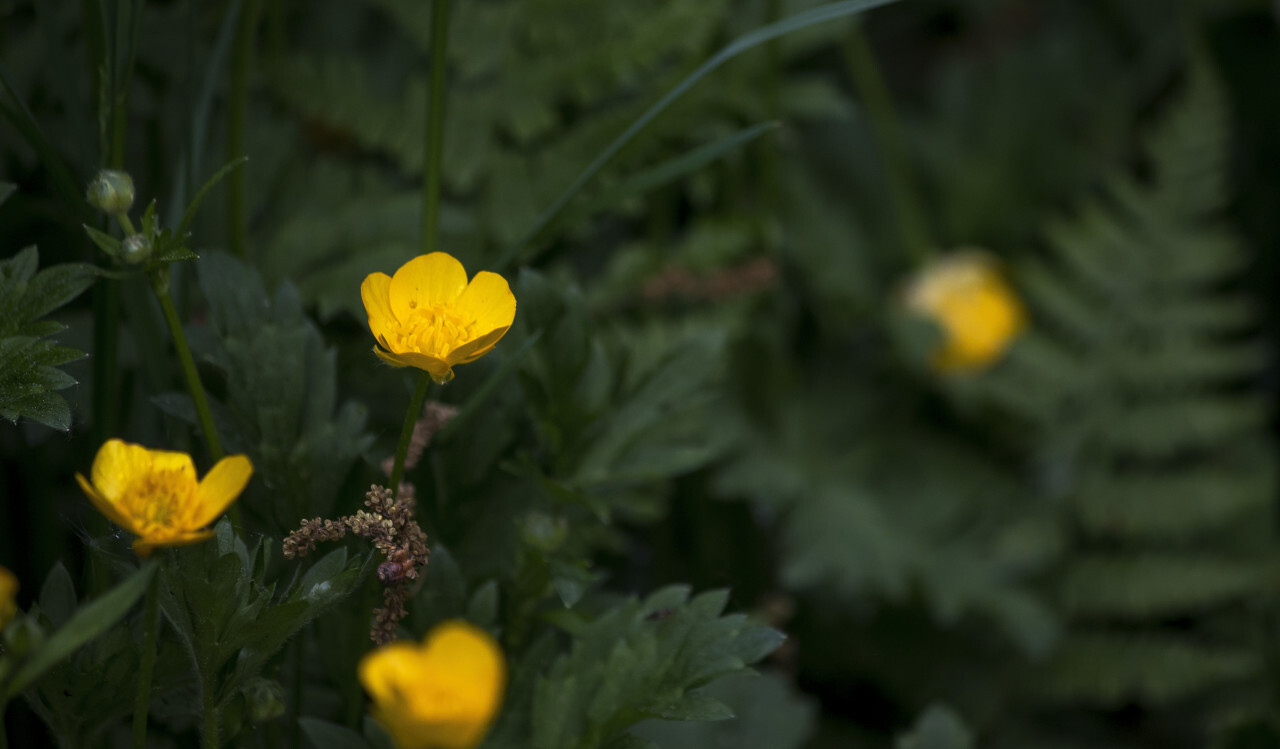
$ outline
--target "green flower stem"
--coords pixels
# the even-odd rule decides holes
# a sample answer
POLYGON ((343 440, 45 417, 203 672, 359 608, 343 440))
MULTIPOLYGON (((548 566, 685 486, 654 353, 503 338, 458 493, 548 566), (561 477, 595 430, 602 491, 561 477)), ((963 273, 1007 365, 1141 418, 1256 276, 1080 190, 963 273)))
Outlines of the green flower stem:
MULTIPOLYGON (((238 23, 231 66, 227 124, 226 157, 230 161, 243 157, 246 152, 246 136, 249 81, 258 18, 261 0, 248 0, 242 7, 238 23)), ((247 228, 244 169, 234 171, 227 176, 227 208, 228 246, 231 252, 242 259, 247 256, 247 228)))
POLYGON ((120 316, 120 281, 104 278, 96 284, 93 295, 93 377, 93 444, 100 445, 115 435, 118 418, 117 409, 119 395, 117 391, 118 373, 118 332, 120 316))
POLYGON ((927 230, 923 212, 908 164, 907 149, 887 85, 860 22, 855 22, 853 29, 842 47, 851 76, 866 108, 878 148, 884 159, 890 192, 904 248, 910 257, 921 263, 929 259, 934 248, 927 230))
POLYGON ((417 385, 406 414, 394 461, 390 487, 394 498, 397 493, 404 474, 404 465, 415 424, 420 416, 427 391, 431 381, 430 375, 425 371, 420 371, 417 385))
POLYGON ((118 220, 125 233, 126 237, 137 233, 133 224, 126 213, 117 213, 119 214, 114 214, 118 220))
POLYGON ((448 33, 450 0, 434 0, 432 7, 431 77, 428 93, 427 116, 425 134, 422 241, 424 254, 435 251, 438 243, 439 208, 441 187, 448 33))
MULTIPOLYGON (((216 464, 224 455, 203 386, 169 290, 169 271, 165 268, 154 272, 151 277, 152 285, 167 322, 196 412, 212 459, 216 464)), ((240 526, 240 515, 238 507, 233 504, 227 511, 234 526, 240 526)))
POLYGON ((134 749, 146 749, 147 723, 155 660, 158 623, 158 586, 160 575, 155 573, 151 578, 145 594, 142 649, 140 656, 139 677, 133 717, 132 736, 134 749))

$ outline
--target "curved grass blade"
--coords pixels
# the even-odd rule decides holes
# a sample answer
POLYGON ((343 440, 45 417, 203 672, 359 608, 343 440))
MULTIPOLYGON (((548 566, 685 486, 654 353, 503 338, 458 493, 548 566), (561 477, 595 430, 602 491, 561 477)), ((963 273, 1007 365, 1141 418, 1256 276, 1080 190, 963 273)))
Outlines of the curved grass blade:
POLYGON ((522 239, 510 246, 495 266, 500 272, 508 271, 511 264, 517 260, 531 261, 536 256, 536 251, 523 259, 521 255, 533 239, 542 235, 545 227, 554 221, 579 191, 619 152, 677 99, 708 74, 730 59, 756 46, 804 28, 894 2, 894 0, 845 0, 818 7, 792 16, 743 35, 723 48, 681 81, 638 118, 592 161, 566 190, 542 213, 522 239))
POLYGON ((193 187, 194 176, 202 171, 201 153, 206 141, 216 91, 220 85, 227 66, 232 40, 238 23, 242 0, 231 0, 225 12, 205 68, 205 74, 190 117, 186 150, 179 162, 178 175, 174 182, 169 201, 171 210, 168 215, 175 215, 184 204, 193 187))
POLYGON ((70 655, 76 650, 108 629, 123 617, 144 592, 158 565, 153 561, 146 564, 130 577, 89 604, 81 608, 34 653, 31 659, 25 662, 6 687, 5 700, 11 699, 23 691, 46 671, 70 655))
POLYGON ((17 105, 14 109, 0 99, 0 113, 9 120, 36 153, 43 167, 49 172, 56 190, 73 214, 82 222, 94 221, 95 215, 87 202, 77 181, 44 134, 34 116, 14 87, 6 67, 0 62, 0 83, 17 105))
POLYGON ((583 206, 579 209, 563 211, 558 218, 545 225, 539 236, 530 238, 529 243, 536 244, 560 226, 587 217, 612 205, 616 205, 634 196, 644 194, 693 172, 715 161, 735 149, 746 144, 765 133, 777 129, 782 123, 772 121, 762 123, 740 130, 713 142, 701 145, 679 156, 633 175, 583 206))
POLYGON ((227 173, 248 161, 248 156, 242 156, 226 164, 206 182, 186 209, 182 220, 175 234, 179 241, 185 236, 190 223, 193 219, 196 211, 207 194, 227 173))

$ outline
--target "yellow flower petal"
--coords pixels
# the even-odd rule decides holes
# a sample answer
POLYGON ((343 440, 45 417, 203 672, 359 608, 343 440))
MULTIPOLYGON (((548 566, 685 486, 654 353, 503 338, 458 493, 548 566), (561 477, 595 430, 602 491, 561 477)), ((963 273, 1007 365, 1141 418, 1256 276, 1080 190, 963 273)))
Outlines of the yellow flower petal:
POLYGON ((389 293, 392 278, 384 273, 373 273, 366 277, 361 286, 361 297, 368 317, 369 327, 376 339, 386 335, 396 321, 391 308, 389 293))
POLYGON ((503 327, 493 331, 450 352, 448 360, 451 365, 467 363, 479 358, 490 351, 509 329, 508 327, 503 327))
POLYGON ((177 475, 177 480, 184 484, 194 484, 196 480, 196 471, 190 455, 179 452, 159 450, 147 450, 151 459, 151 473, 171 473, 177 475))
POLYGON ((447 253, 435 252, 412 259, 395 272, 389 287, 389 300, 392 312, 402 324, 406 323, 419 311, 442 305, 452 304, 467 286, 466 271, 460 262, 447 253))
POLYGON ((117 439, 112 439, 104 443, 97 454, 91 470, 92 483, 101 497, 109 503, 113 503, 126 491, 135 476, 149 472, 151 464, 151 456, 146 448, 117 439))
POLYGON ((95 508, 113 523, 132 532, 136 532, 131 519, 121 513, 111 502, 107 501, 97 489, 80 473, 76 473, 76 478, 82 489, 88 497, 95 508))
POLYGON ((500 705, 505 687, 506 667, 501 649, 487 633, 465 622, 445 622, 430 632, 420 646, 397 642, 364 656, 359 667, 359 677, 374 702, 374 715, 384 724, 399 749, 471 749, 482 740, 500 705))
POLYGON ((1027 324, 1021 301, 999 272, 994 259, 978 251, 960 251, 929 263, 912 280, 905 290, 904 301, 908 308, 938 324, 945 337, 934 355, 933 366, 940 373, 970 373, 982 370, 997 361, 1027 324))
POLYGON ((203 529, 240 494, 252 473, 252 466, 244 456, 231 456, 220 461, 201 482, 197 482, 195 469, 189 454, 149 449, 111 439, 100 450, 94 461, 92 482, 77 474, 77 481, 95 507, 112 521, 136 535, 134 549, 139 556, 148 556, 155 547, 196 543, 212 536, 212 531, 203 529))
POLYGON ((200 527, 207 525, 219 517, 226 509, 243 491, 253 473, 253 467, 249 459, 243 455, 226 456, 213 466, 203 479, 199 482, 196 494, 198 502, 198 507, 192 517, 193 526, 200 527))
POLYGON ((509 328, 514 320, 516 308, 516 300, 506 280, 500 275, 485 271, 477 273, 470 283, 456 299, 455 308, 460 315, 475 321, 474 329, 476 333, 483 334, 502 328, 509 328))
POLYGON ((445 382, 452 378, 451 365, 447 362, 429 355, 411 351, 394 354, 387 352, 375 347, 374 351, 379 357, 392 366, 399 367, 411 366, 426 371, 438 382, 445 382))
POLYGON ((416 644, 405 641, 397 641, 377 649, 375 658, 372 654, 362 659, 358 666, 358 677, 374 703, 387 703, 399 700, 402 696, 399 691, 400 685, 412 683, 417 674, 417 657, 420 651, 416 644))

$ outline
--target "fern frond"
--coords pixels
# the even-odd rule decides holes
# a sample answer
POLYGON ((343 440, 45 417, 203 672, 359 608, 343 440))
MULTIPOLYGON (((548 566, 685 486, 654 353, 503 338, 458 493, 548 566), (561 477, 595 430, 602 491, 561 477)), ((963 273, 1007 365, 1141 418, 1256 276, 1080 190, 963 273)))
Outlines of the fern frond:
POLYGON ((1250 256, 1219 220, 1225 197, 1228 124, 1221 91, 1206 69, 1192 69, 1185 94, 1155 128, 1147 143, 1149 179, 1113 176, 1105 199, 1088 204, 1073 220, 1054 224, 1048 232, 1049 257, 1027 263, 1019 276, 1040 325, 1028 344, 1013 349, 1007 373, 993 375, 993 390, 1020 389, 1019 395, 1000 398, 1041 429, 1044 449, 1065 481, 1077 534, 1059 583, 1060 603, 1072 620, 1067 642, 1048 670, 1048 691, 1057 696, 1112 705, 1131 700, 1157 706, 1257 672, 1258 659, 1239 638, 1210 644, 1196 637, 1197 627, 1225 607, 1271 594, 1274 569, 1259 538, 1272 523, 1267 507, 1276 490, 1277 468, 1267 434, 1268 398, 1255 386, 1267 356, 1257 337, 1256 302, 1246 296, 1239 278, 1250 256), (1047 351, 1069 365, 1073 377, 1055 376, 1029 353, 1048 361, 1047 351))

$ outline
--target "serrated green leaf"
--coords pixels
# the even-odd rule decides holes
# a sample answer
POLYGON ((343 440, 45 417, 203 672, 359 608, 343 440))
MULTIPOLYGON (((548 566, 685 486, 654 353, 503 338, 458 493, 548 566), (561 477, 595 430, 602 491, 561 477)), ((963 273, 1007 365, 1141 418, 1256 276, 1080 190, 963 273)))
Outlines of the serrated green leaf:
POLYGON ((734 711, 725 703, 703 692, 688 692, 675 702, 661 707, 654 711, 653 717, 665 720, 682 721, 711 721, 728 720, 735 717, 734 711))
POLYGON ((28 320, 44 316, 68 303, 86 290, 95 280, 95 272, 92 266, 81 264, 63 264, 47 268, 39 273, 29 281, 22 303, 24 314, 28 320))
POLYGON ((0 416, 14 422, 23 416, 60 431, 69 431, 71 424, 71 413, 69 405, 63 398, 53 393, 41 392, 10 399, 0 397, 0 416))
POLYGON ((716 698, 690 691, 719 676, 747 672, 744 652, 758 653, 758 644, 742 646, 755 630, 741 615, 717 616, 725 599, 719 590, 687 602, 688 588, 676 586, 653 593, 645 602, 628 601, 573 629, 574 643, 569 653, 560 657, 535 686, 530 730, 532 747, 593 747, 616 736, 644 716, 668 715, 700 720, 728 718, 729 711, 716 698))

